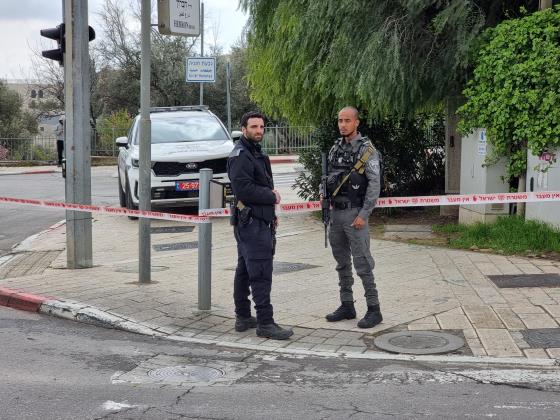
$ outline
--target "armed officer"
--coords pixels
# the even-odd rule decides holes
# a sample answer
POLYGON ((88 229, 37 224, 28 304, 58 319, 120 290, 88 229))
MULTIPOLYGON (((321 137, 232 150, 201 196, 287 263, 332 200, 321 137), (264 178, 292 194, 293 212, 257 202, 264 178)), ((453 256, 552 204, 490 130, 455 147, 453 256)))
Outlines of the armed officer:
POLYGON ((325 317, 330 322, 356 318, 352 287, 354 282, 352 271, 351 255, 355 269, 363 284, 367 306, 367 313, 358 323, 359 328, 370 328, 380 323, 382 318, 373 272, 374 262, 370 249, 370 239, 368 225, 368 219, 375 206, 380 193, 381 178, 380 155, 367 137, 363 137, 357 130, 360 122, 358 109, 352 107, 345 107, 338 113, 338 126, 341 136, 330 150, 328 158, 328 174, 327 188, 333 211, 330 222, 329 239, 338 274, 341 306, 325 317))
POLYGON ((282 328, 274 322, 272 306, 270 300, 277 219, 275 215, 275 204, 280 203, 280 195, 274 188, 270 159, 260 148, 264 133, 264 116, 256 112, 248 112, 241 118, 242 136, 235 146, 228 159, 228 174, 235 197, 235 204, 232 221, 238 252, 238 261, 234 281, 234 300, 236 317, 235 326, 236 331, 240 332, 256 327, 257 336, 280 340, 287 339, 293 334, 292 330, 282 328), (252 317, 249 296, 251 292, 256 311, 256 319, 252 317))

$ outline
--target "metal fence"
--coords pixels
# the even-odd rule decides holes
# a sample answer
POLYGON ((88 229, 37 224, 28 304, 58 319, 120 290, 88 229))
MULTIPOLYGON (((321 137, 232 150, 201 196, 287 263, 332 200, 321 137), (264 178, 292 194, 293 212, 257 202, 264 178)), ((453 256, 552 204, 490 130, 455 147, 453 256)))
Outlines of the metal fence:
MULTIPOLYGON (((56 136, 34 136, 22 138, 0 138, 0 161, 38 161, 53 162, 57 161, 56 136)), ((312 127, 298 127, 278 125, 266 126, 263 142, 263 148, 269 155, 298 154, 310 148, 312 144, 311 135, 312 127)), ((115 138, 127 135, 128 127, 106 126, 100 125, 91 133, 91 156, 118 156, 118 151, 115 138)))

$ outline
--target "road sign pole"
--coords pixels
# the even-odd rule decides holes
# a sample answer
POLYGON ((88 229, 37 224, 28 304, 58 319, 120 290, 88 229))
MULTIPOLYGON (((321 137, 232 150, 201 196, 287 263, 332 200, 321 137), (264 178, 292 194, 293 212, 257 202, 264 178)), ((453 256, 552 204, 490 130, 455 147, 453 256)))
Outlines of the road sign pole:
MULTIPOLYGON (((201 2, 200 17, 200 26, 201 46, 201 57, 204 57, 204 2, 201 2)), ((203 96, 204 84, 202 81, 200 84, 200 105, 204 104, 203 100, 203 96)))

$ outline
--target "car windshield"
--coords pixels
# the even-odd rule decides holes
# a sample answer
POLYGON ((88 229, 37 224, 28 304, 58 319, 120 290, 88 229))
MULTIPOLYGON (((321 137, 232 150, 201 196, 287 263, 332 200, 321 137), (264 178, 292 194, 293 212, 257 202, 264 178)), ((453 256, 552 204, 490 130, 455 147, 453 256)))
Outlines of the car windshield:
MULTIPOLYGON (((152 127, 151 131, 152 139, 152 144, 163 143, 192 142, 197 141, 228 140, 229 138, 223 127, 216 118, 210 115, 201 114, 193 116, 167 118, 163 119, 157 118, 151 121, 152 127)), ((138 144, 139 134, 135 138, 135 143, 138 144)))

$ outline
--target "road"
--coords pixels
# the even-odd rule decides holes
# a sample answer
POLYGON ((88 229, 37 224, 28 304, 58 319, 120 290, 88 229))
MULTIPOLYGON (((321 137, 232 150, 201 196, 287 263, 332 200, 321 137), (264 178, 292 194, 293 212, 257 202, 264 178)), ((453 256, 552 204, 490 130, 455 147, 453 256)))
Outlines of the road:
POLYGON ((1 368, 0 395, 0 418, 5 420, 18 419, 260 419, 402 419, 433 418, 560 419, 560 404, 557 392, 526 388, 540 388, 539 384, 518 387, 485 384, 469 379, 461 372, 465 367, 426 366, 418 363, 324 358, 283 355, 246 350, 179 343, 132 334, 0 307, 0 363, 1 368), (174 382, 167 369, 177 367, 186 371, 186 366, 212 367, 226 373, 225 382, 192 382, 192 377, 182 375, 184 383, 174 382))
MULTIPOLYGON (((15 244, 30 236, 48 228, 57 222, 65 218, 65 211, 28 206, 0 205, 0 256, 8 253, 15 244)), ((56 201, 64 201, 65 197, 64 186, 64 180, 59 172, 48 174, 8 175, 0 176, 0 195, 21 198, 44 199, 56 201)), ((96 205, 113 206, 118 206, 116 167, 92 167, 92 203, 96 205)), ((279 169, 283 172, 275 175, 276 186, 281 192, 286 191, 285 196, 293 201, 296 197, 295 193, 291 188, 298 173, 293 169, 293 165, 284 165, 279 169)))

